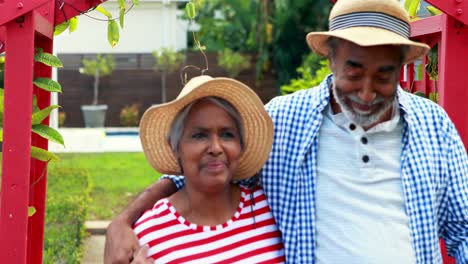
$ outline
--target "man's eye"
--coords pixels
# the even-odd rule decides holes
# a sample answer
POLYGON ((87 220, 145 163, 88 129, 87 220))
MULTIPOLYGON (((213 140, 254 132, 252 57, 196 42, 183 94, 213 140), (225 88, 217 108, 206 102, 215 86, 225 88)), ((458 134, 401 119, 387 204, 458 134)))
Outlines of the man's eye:
POLYGON ((387 77, 378 77, 377 80, 379 83, 389 83, 391 80, 391 78, 387 77))
POLYGON ((194 139, 202 139, 206 137, 206 133, 199 132, 197 133, 193 133, 191 137, 194 139))
POLYGON ((361 75, 353 74, 352 75, 348 75, 348 79, 352 81, 356 81, 361 79, 361 75))

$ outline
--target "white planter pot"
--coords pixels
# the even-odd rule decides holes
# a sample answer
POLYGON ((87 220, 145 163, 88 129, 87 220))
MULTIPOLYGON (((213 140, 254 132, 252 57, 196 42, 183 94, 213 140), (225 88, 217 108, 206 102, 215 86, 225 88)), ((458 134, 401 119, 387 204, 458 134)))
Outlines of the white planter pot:
POLYGON ((85 125, 85 127, 104 127, 105 121, 106 110, 108 109, 108 105, 82 105, 81 108, 83 114, 85 125))

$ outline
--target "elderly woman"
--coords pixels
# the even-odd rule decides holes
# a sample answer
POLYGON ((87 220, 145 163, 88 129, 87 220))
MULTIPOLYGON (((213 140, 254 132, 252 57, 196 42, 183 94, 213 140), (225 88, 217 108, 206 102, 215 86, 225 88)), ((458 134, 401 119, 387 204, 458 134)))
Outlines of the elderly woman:
POLYGON ((152 209, 143 214, 133 227, 141 245, 148 245, 142 250, 147 250, 147 258, 141 250, 132 263, 161 263, 280 263, 285 261, 281 235, 274 220, 262 189, 258 186, 250 187, 241 186, 232 182, 251 177, 258 172, 268 157, 271 148, 273 133, 272 123, 260 100, 252 90, 240 82, 226 78, 212 78, 208 76, 201 76, 193 79, 185 86, 176 100, 148 109, 142 119, 140 129, 142 145, 149 163, 160 173, 185 175, 185 184, 178 192, 167 198, 157 201, 152 209))

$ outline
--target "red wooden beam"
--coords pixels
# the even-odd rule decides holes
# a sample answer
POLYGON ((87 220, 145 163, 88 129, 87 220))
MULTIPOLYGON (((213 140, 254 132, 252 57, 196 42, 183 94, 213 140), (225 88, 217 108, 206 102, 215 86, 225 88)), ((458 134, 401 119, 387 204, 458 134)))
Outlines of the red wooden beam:
POLYGON ((426 0, 426 1, 442 11, 444 13, 449 15, 463 23, 463 24, 468 25, 468 0, 426 0))
POLYGON ((427 36, 435 34, 440 34, 442 30, 442 26, 443 16, 445 16, 445 14, 442 15, 432 16, 411 22, 411 38, 427 37, 427 36))
POLYGON ((27 210, 29 200, 30 170, 31 127, 32 99, 33 85, 31 80, 33 75, 34 37, 33 13, 29 12, 23 16, 21 22, 13 20, 6 24, 6 42, 5 81, 4 114, 4 132, 2 168, 2 182, 0 206, 0 232, 1 242, 0 259, 2 263, 26 263, 28 215, 27 210))
POLYGON ((73 17, 81 14, 99 5, 108 0, 69 0, 65 1, 56 1, 55 18, 55 25, 60 24, 69 19, 73 17))
POLYGON ((0 25, 2 25, 35 9, 46 3, 52 0, 25 0, 15 1, 10 0, 8 1, 0 1, 0 25))

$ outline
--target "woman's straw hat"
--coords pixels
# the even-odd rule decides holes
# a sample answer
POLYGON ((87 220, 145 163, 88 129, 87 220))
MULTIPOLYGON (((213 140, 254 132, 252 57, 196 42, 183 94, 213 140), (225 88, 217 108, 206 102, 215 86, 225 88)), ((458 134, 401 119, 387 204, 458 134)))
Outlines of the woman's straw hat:
POLYGON ((397 0, 338 0, 332 9, 329 18, 329 31, 325 32, 312 32, 307 35, 307 42, 311 49, 317 53, 324 56, 328 55, 328 47, 326 42, 329 37, 335 37, 349 41, 361 46, 396 45, 404 45, 410 47, 403 63, 409 63, 429 52, 430 46, 409 40, 410 34, 409 15, 400 4, 397 0))
POLYGON ((242 179, 250 177, 256 174, 261 168, 266 161, 271 150, 273 138, 273 125, 271 119, 265 110, 262 102, 256 94, 249 87, 242 83, 233 79, 227 78, 214 78, 205 75, 191 79, 185 86, 177 98, 170 102, 150 107, 144 114, 140 123, 140 137, 145 155, 150 164, 159 172, 167 174, 180 174, 181 170, 174 154, 169 144, 168 138, 171 126, 176 116, 185 106, 198 99, 210 96, 222 98, 232 104, 240 114, 244 135, 244 147, 237 171, 233 178, 236 179, 242 179))

